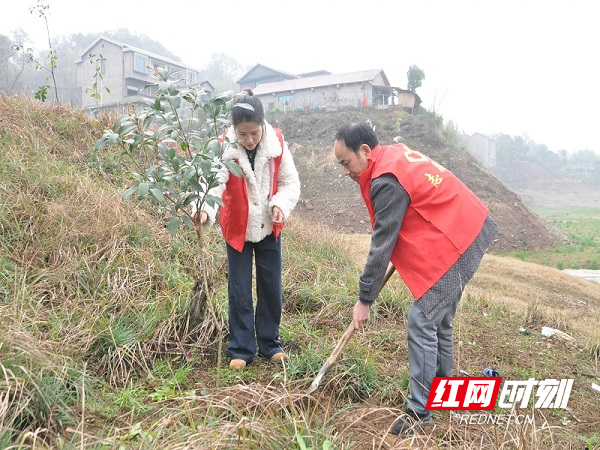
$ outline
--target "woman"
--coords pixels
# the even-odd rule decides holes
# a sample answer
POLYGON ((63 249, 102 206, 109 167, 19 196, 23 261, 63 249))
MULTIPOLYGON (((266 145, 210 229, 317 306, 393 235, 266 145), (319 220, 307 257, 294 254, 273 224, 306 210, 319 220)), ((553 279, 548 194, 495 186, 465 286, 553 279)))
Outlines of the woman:
MULTIPOLYGON (((231 357, 230 368, 242 369, 254 359, 258 343, 258 353, 274 362, 281 362, 287 358, 281 347, 279 332, 282 311, 281 274, 281 230, 300 197, 300 182, 292 156, 279 129, 274 128, 265 121, 263 105, 249 88, 234 98, 234 105, 231 112, 232 125, 227 133, 232 144, 225 150, 223 157, 235 160, 243 172, 241 179, 226 170, 222 172, 221 184, 211 194, 220 197, 223 203, 220 213, 221 228, 227 244, 228 268, 229 344, 226 352, 231 357), (256 283, 257 305, 254 313, 252 290, 253 257, 256 265, 256 283)), ((214 224, 217 210, 206 206, 200 222, 214 224)))

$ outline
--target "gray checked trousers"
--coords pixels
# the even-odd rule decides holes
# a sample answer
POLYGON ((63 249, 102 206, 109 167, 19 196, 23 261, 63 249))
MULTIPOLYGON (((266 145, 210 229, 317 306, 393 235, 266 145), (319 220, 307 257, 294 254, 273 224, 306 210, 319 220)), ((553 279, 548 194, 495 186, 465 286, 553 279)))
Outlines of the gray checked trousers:
POLYGON ((462 294, 462 289, 457 289, 452 298, 429 320, 415 301, 411 307, 408 317, 408 347, 410 382, 410 391, 408 399, 408 407, 418 413, 424 415, 428 413, 425 409, 434 376, 447 377, 452 376, 454 347, 453 340, 453 321, 458 303, 462 294))

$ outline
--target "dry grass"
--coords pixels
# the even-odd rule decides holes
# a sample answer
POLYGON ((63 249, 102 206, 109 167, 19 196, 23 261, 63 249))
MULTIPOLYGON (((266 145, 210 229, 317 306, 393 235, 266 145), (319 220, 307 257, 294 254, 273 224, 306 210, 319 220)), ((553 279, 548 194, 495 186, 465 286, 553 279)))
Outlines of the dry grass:
MULTIPOLYGON (((0 295, 0 448, 31 449, 63 448, 70 449, 268 449, 325 448, 328 442, 335 449, 451 448, 482 449, 596 448, 599 441, 598 395, 589 389, 590 380, 598 380, 598 356, 585 351, 585 339, 593 340, 599 295, 595 286, 553 270, 511 259, 488 255, 466 291, 456 323, 456 370, 478 375, 484 367, 496 366, 508 379, 539 378, 576 378, 569 411, 536 412, 536 422, 526 427, 459 424, 450 414, 437 414, 434 426, 424 435, 409 439, 392 438, 387 431, 401 410, 407 394, 408 372, 405 327, 410 296, 398 276, 393 277, 377 302, 368 328, 355 334, 317 392, 309 397, 305 391, 349 322, 358 287, 357 279, 368 250, 368 236, 340 236, 328 229, 293 219, 284 230, 284 314, 281 338, 290 357, 284 368, 259 358, 241 373, 217 368, 218 355, 214 324, 207 319, 192 336, 184 327, 200 251, 187 233, 171 240, 159 214, 144 206, 121 201, 124 179, 112 154, 92 155, 101 124, 77 111, 0 96, 0 295), (541 337, 537 332, 541 325, 556 326, 575 336, 574 342, 541 337), (530 327, 531 335, 518 333, 521 326, 530 327)), ((221 238, 213 229, 207 240, 211 271, 211 294, 219 319, 226 321, 226 261, 221 238)))
POLYGON ((490 296, 513 310, 525 313, 534 305, 538 312, 532 325, 556 327, 564 331, 571 331, 579 336, 599 337, 598 318, 600 314, 600 284, 573 276, 553 268, 525 262, 517 259, 486 255, 478 271, 469 286, 473 292, 490 296))
MULTIPOLYGON (((477 272, 467 287, 467 292, 476 297, 481 296, 488 297, 526 318, 531 307, 536 310, 535 319, 531 325, 557 327, 566 331, 573 331, 592 338, 600 339, 598 321, 600 314, 600 284, 573 276, 554 268, 522 261, 518 259, 486 254, 477 272)), ((351 234, 343 236, 348 249, 359 266, 364 264, 369 247, 370 239, 369 235, 351 234)))

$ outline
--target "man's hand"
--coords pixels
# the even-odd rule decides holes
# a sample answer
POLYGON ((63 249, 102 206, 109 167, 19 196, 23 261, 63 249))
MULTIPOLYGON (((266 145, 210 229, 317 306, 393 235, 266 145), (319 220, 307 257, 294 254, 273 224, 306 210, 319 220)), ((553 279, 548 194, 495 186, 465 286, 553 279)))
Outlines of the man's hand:
POLYGON ((370 312, 370 306, 361 302, 358 300, 353 308, 353 323, 356 330, 359 330, 363 328, 367 322, 369 318, 370 312))

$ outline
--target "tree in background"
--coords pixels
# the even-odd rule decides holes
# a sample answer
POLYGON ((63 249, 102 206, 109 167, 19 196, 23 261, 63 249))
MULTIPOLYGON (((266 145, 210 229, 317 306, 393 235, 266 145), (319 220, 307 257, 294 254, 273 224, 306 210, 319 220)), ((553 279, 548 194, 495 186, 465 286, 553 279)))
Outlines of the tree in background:
POLYGON ((578 179, 583 177, 593 179, 600 178, 600 157, 591 150, 580 150, 569 155, 565 150, 552 151, 544 144, 539 144, 532 140, 526 135, 512 137, 502 133, 495 136, 496 144, 497 167, 493 169, 497 175, 514 172, 516 168, 529 166, 533 163, 538 167, 543 169, 552 176, 563 176, 570 178, 578 179))
POLYGON ((416 92, 417 88, 421 87, 422 83, 421 81, 425 79, 425 75, 424 71, 415 65, 411 65, 407 72, 407 76, 408 80, 407 89, 412 92, 416 92))
POLYGON ((26 51, 29 61, 35 63, 38 70, 44 70, 48 72, 50 77, 52 80, 52 86, 48 83, 49 79, 47 77, 45 84, 41 85, 35 93, 35 98, 43 102, 47 101, 49 89, 54 88, 55 101, 59 103, 56 75, 56 67, 57 69, 59 59, 56 51, 52 44, 48 19, 48 13, 50 6, 45 3, 44 0, 38 0, 35 6, 31 7, 30 10, 31 14, 37 13, 39 17, 44 19, 47 35, 49 49, 47 56, 47 64, 45 64, 34 57, 32 53, 26 51))
POLYGON ((245 70, 238 61, 223 53, 213 53, 207 67, 199 73, 201 79, 209 81, 213 86, 217 92, 221 92, 229 90, 236 90, 236 82, 243 74, 245 70))
MULTIPOLYGON (((20 87, 20 79, 26 76, 27 63, 24 54, 14 40, 4 35, 0 35, 0 91, 14 92, 18 92, 20 87)), ((26 34, 24 31, 20 30, 21 40, 26 34)))

